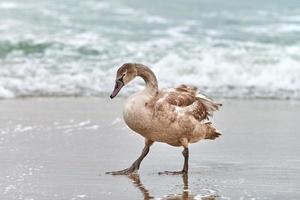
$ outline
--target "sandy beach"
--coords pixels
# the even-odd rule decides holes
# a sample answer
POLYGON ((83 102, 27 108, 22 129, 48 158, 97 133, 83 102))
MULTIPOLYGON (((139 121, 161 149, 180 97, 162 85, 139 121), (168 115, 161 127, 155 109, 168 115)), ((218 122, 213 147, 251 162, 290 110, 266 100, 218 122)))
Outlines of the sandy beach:
POLYGON ((300 111, 300 101, 254 100, 221 100, 224 104, 222 110, 215 115, 213 120, 216 125, 223 133, 222 137, 214 141, 204 141, 190 146, 190 172, 188 177, 165 175, 158 175, 159 171, 180 169, 183 161, 181 153, 182 149, 158 143, 154 144, 149 154, 142 164, 139 175, 130 177, 105 175, 106 171, 117 170, 127 167, 139 154, 143 146, 143 138, 127 128, 122 119, 122 106, 125 100, 120 98, 115 100, 100 98, 27 98, 29 99, 0 100, 0 199, 11 200, 21 199, 41 200, 112 199, 250 199, 300 199, 300 157, 298 112, 300 111))

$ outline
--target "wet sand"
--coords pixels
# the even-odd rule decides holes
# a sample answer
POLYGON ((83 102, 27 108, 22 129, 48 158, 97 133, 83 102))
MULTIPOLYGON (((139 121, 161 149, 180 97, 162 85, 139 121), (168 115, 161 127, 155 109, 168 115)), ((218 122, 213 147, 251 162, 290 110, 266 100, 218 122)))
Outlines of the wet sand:
POLYGON ((11 200, 21 199, 38 200, 117 199, 133 200, 137 199, 300 199, 300 147, 299 143, 300 135, 300 125, 299 120, 300 102, 294 101, 259 100, 223 100, 224 106, 220 112, 216 113, 213 120, 218 128, 223 132, 223 136, 215 141, 204 141, 190 146, 190 172, 188 176, 157 175, 159 171, 181 169, 183 162, 181 149, 158 143, 153 145, 148 155, 142 164, 139 175, 127 177, 106 175, 105 171, 118 170, 127 167, 136 159, 143 147, 143 138, 127 128, 122 119, 122 105, 125 100, 118 98, 114 100, 99 98, 35 98, 31 99, 0 100, 0 199, 11 200))

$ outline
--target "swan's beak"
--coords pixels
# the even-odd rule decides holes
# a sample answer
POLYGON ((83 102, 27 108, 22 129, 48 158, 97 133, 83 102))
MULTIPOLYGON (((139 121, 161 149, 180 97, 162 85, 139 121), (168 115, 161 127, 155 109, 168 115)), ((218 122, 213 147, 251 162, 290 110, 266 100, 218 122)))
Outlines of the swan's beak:
POLYGON ((123 83, 122 79, 117 79, 115 83, 115 86, 113 91, 111 95, 110 96, 111 99, 115 97, 119 92, 124 85, 124 81, 123 83))

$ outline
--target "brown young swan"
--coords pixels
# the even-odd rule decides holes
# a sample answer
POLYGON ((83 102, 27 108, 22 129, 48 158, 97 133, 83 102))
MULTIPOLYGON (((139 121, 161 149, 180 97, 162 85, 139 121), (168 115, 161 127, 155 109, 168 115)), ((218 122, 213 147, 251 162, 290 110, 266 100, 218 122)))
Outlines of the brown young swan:
POLYGON ((177 172, 170 172, 168 171, 162 172, 168 174, 182 174, 188 172, 188 165, 189 151, 188 147, 189 143, 194 143, 204 139, 214 139, 222 134, 213 127, 208 117, 212 115, 213 111, 216 111, 221 105, 201 94, 197 94, 197 88, 191 86, 183 85, 167 90, 159 90, 156 77, 152 71, 147 67, 141 64, 131 63, 126 63, 119 68, 117 72, 115 87, 110 97, 113 98, 117 95, 123 86, 127 84, 137 76, 142 77, 146 84, 145 89, 129 97, 124 107, 123 116, 126 123, 131 129, 141 135, 145 138, 145 146, 139 158, 128 168, 120 171, 108 172, 107 173, 115 175, 130 174, 138 171, 141 162, 148 153, 151 145, 155 142, 162 142, 174 146, 183 146, 184 165, 182 170, 177 172))

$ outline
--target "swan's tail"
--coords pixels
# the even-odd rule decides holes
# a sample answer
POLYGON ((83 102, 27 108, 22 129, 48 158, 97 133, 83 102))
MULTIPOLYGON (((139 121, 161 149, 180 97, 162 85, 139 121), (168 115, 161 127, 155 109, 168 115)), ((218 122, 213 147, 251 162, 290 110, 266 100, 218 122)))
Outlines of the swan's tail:
POLYGON ((214 127, 212 126, 211 122, 209 122, 205 124, 208 125, 208 128, 206 132, 205 139, 208 139, 213 140, 217 138, 222 135, 222 133, 214 127))
POLYGON ((205 138, 206 139, 214 140, 215 139, 222 135, 220 132, 216 130, 217 131, 212 132, 211 134, 207 134, 205 138))

